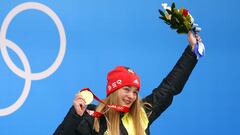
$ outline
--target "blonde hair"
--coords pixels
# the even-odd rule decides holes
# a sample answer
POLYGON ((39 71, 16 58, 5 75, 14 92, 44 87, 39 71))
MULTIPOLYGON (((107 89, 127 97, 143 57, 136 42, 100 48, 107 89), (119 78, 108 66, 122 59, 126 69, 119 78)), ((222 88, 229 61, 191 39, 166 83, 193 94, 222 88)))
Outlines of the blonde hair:
MULTIPOLYGON (((105 105, 101 103, 97 106, 96 111, 104 112, 103 113, 104 117, 105 116, 107 123, 107 132, 111 135, 120 135, 120 112, 114 110, 106 107, 105 106, 105 105)), ((134 123, 134 127, 136 135, 145 135, 145 130, 142 125, 140 121, 141 121, 141 114, 140 114, 142 110, 141 110, 146 104, 149 105, 151 104, 146 103, 142 103, 142 102, 139 98, 139 96, 138 95, 136 99, 130 108, 129 113, 130 117, 131 115, 134 123)), ((111 94, 106 98, 103 101, 108 104, 119 104, 118 90, 111 94)), ((99 122, 100 124, 99 118, 95 118, 94 120, 94 124, 93 129, 97 132, 99 132, 100 128, 99 122)))

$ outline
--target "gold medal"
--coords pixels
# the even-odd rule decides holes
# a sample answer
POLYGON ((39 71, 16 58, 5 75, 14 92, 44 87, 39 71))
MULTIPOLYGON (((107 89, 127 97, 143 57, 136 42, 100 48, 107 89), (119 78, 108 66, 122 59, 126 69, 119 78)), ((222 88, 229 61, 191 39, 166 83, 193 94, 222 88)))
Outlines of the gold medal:
POLYGON ((93 95, 90 91, 84 90, 85 91, 81 91, 80 93, 83 97, 85 101, 86 106, 87 105, 90 104, 93 100, 93 95))

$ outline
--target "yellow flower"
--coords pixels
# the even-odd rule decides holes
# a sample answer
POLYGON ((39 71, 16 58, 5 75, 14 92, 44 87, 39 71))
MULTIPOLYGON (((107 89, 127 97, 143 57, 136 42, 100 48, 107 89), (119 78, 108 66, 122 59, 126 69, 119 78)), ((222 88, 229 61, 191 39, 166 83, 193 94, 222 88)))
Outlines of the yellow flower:
POLYGON ((165 17, 169 20, 171 20, 171 14, 170 16, 167 12, 165 15, 165 17))

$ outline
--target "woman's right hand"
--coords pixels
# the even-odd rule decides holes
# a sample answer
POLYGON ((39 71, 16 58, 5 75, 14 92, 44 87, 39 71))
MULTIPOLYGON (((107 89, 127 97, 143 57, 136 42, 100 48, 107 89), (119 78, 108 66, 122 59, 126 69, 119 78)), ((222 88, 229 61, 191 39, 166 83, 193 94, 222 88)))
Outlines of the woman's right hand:
POLYGON ((83 97, 79 92, 77 95, 76 93, 74 100, 73 101, 73 105, 75 109, 77 114, 80 116, 82 116, 86 109, 86 106, 85 101, 83 97))

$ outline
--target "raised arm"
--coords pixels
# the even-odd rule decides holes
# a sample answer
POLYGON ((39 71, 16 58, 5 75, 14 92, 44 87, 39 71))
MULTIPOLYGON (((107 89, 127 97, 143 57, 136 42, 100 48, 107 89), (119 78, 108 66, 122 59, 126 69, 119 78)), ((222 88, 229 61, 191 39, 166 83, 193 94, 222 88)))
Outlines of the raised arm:
POLYGON ((195 45, 197 41, 201 41, 200 37, 197 34, 195 38, 191 32, 188 35, 189 44, 180 58, 170 73, 163 80, 158 87, 153 90, 151 94, 143 99, 143 102, 146 102, 151 104, 153 109, 145 111, 151 111, 151 114, 149 118, 150 125, 172 102, 174 94, 175 95, 179 94, 182 90, 189 77, 197 62, 197 60, 196 56, 193 52, 194 45, 195 45))
POLYGON ((73 101, 73 105, 66 116, 65 117, 61 124, 59 125, 54 134, 55 135, 91 135, 93 131, 93 118, 85 111, 86 109, 86 107, 91 110, 94 110, 96 106, 94 105, 90 105, 86 106, 85 103, 85 101, 81 94, 77 93, 79 94, 76 94, 74 99, 73 101))
MULTIPOLYGON (((54 133, 54 135, 91 135, 93 131, 92 129, 93 125, 93 120, 92 116, 88 115, 88 113, 86 112, 81 116, 79 116, 76 112, 75 108, 72 106, 62 122, 58 127, 54 133)), ((92 109, 91 105, 90 107, 87 107, 91 109, 92 109)), ((95 106, 94 107, 95 109, 95 106)))

